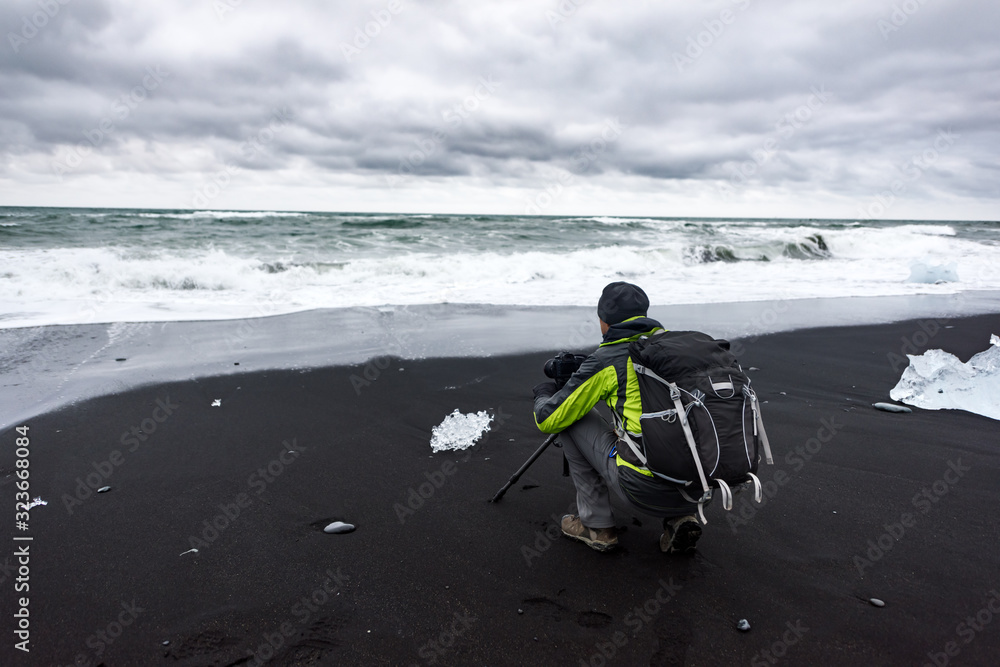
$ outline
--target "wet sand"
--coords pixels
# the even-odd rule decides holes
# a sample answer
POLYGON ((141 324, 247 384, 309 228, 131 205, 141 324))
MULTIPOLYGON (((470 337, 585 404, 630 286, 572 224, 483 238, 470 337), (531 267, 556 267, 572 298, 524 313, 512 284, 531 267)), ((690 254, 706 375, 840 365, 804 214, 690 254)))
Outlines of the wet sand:
MULTIPOLYGON (((548 354, 406 361, 377 356, 377 364, 243 373, 152 385, 90 400, 29 419, 31 494, 49 502, 30 511, 30 654, 14 649, 15 570, 1 571, 5 624, 0 663, 40 665, 480 665, 935 664, 990 664, 1000 652, 1000 526, 993 515, 1000 499, 1000 422, 958 411, 879 412, 869 404, 885 400, 902 371, 899 355, 938 346, 964 359, 986 348, 991 333, 1000 333, 1000 314, 959 319, 802 330, 743 340, 738 347, 763 405, 776 465, 761 469, 768 496, 761 506, 739 495, 730 514, 714 503, 696 557, 671 559, 658 552, 659 523, 615 501, 622 548, 605 556, 557 535, 556 520, 572 508, 573 487, 551 447, 497 505, 486 502, 545 438, 532 424, 530 394, 548 354), (465 452, 430 454, 431 429, 455 408, 496 415, 486 439, 465 452), (322 528, 337 519, 357 525, 353 533, 325 535, 322 528), (746 634, 735 629, 743 617, 752 625, 746 634)), ((5 534, 13 537, 14 430, 1 433, 5 534)))

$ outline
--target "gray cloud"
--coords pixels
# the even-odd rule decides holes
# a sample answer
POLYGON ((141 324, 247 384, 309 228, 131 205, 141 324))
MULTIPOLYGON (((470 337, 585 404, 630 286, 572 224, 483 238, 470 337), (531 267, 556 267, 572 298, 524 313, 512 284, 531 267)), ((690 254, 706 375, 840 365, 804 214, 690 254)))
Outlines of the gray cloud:
POLYGON ((420 191, 420 202, 450 183, 487 193, 492 182, 528 195, 556 173, 571 174, 575 185, 614 183, 638 200, 662 196, 665 186, 703 197, 730 183, 737 195, 832 197, 848 210, 891 182, 910 158, 933 146, 940 130, 952 130, 959 137, 922 170, 909 195, 915 200, 968 201, 972 212, 996 203, 1000 45, 991 32, 1000 21, 1000 7, 985 0, 905 3, 911 14, 894 11, 901 3, 849 1, 825 5, 718 0, 698 3, 582 3, 564 16, 555 2, 466 3, 402 1, 397 14, 384 2, 322 4, 294 1, 275 6, 243 2, 220 17, 214 3, 183 0, 138 5, 120 0, 70 0, 32 33, 24 25, 41 11, 39 3, 19 0, 0 7, 0 28, 6 29, 0 64, 0 139, 7 157, 0 165, 4 190, 30 182, 32 197, 66 198, 67 184, 82 178, 98 190, 107 179, 107 205, 116 205, 117 174, 139 172, 163 179, 180 194, 229 163, 265 178, 280 172, 282 181, 365 189, 398 180, 398 196, 420 191), (277 110, 291 111, 291 119, 271 134, 267 125, 277 110), (75 153, 89 155, 61 176, 54 167, 75 153), (600 140, 606 124, 617 120, 624 129, 609 140, 600 140), (155 82, 149 72, 167 73, 155 82))

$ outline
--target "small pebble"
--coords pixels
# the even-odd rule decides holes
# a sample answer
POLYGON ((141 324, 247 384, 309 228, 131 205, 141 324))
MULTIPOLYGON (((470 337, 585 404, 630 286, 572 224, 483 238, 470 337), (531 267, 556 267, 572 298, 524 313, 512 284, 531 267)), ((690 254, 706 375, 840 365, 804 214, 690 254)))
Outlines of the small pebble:
POLYGON ((346 523, 340 521, 336 521, 331 523, 324 528, 324 532, 329 534, 348 533, 355 530, 355 525, 346 523))
POLYGON ((234 362, 235 367, 236 366, 239 366, 240 365, 239 362, 234 362))
POLYGON ((752 366, 748 368, 748 371, 759 371, 760 369, 756 367, 752 366))
POLYGON ((880 599, 876 598, 871 598, 869 601, 872 605, 876 607, 880 607, 880 608, 885 606, 885 602, 880 599))
POLYGON ((884 411, 898 413, 911 413, 912 411, 909 407, 888 403, 881 402, 872 404, 872 407, 884 411))
POLYGON ((123 362, 127 360, 127 358, 116 358, 115 361, 118 362, 123 362))
POLYGON ((170 643, 170 641, 168 640, 164 640, 162 643, 163 646, 168 646, 170 643))
POLYGON ((751 629, 749 622, 745 619, 741 619, 737 625, 737 629, 743 632, 747 632, 751 629))
POLYGON ((523 615, 523 609, 518 608, 517 612, 519 615, 523 615))
POLYGON ((938 393, 943 393, 943 389, 938 389, 938 393))
POLYGON ((787 393, 783 391, 779 392, 780 395, 787 395, 787 393))
POLYGON ((212 402, 211 406, 214 407, 220 407, 221 405, 221 399, 216 399, 212 402))
POLYGON ((449 585, 445 585, 444 587, 446 590, 451 588, 450 587, 449 585))
POLYGON ((103 493, 107 492, 111 490, 111 486, 106 486, 99 488, 97 492, 99 493, 103 493))

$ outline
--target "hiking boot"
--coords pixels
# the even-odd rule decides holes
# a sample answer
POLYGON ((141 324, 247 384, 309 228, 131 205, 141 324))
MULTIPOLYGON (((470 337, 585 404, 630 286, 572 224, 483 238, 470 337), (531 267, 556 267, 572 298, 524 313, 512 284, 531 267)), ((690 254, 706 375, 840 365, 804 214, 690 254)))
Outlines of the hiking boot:
POLYGON ((618 544, 617 531, 614 527, 598 529, 592 529, 585 526, 577 515, 563 515, 561 522, 562 533, 566 536, 584 542, 594 550, 605 552, 613 550, 618 544))
POLYGON ((670 554, 679 554, 692 555, 696 550, 696 544, 702 533, 702 527, 694 515, 664 521, 664 532, 660 539, 660 548, 662 552, 670 554))

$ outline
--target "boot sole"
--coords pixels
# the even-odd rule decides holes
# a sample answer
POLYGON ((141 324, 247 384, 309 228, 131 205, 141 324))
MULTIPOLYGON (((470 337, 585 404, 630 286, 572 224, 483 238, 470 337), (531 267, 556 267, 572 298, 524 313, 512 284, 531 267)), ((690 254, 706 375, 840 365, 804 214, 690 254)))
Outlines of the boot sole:
POLYGON ((593 540, 583 535, 577 535, 569 533, 561 529, 562 534, 567 538, 583 542, 593 549, 600 552, 606 552, 614 550, 618 545, 617 541, 613 543, 599 542, 593 540))
POLYGON ((668 554, 679 554, 690 555, 696 552, 696 545, 702 533, 701 525, 691 521, 680 524, 673 536, 665 546, 661 537, 661 551, 668 554))
POLYGON ((608 543, 598 542, 582 536, 574 535, 564 532, 563 535, 571 539, 583 542, 593 549, 600 552, 608 552, 617 548, 618 544, 616 543, 608 543))

